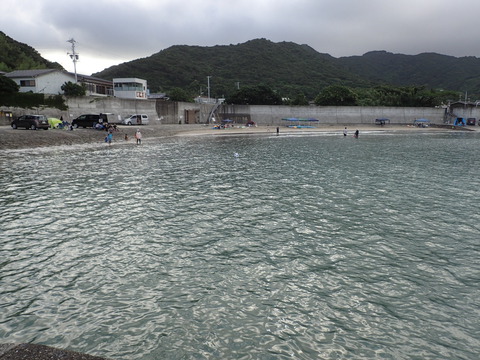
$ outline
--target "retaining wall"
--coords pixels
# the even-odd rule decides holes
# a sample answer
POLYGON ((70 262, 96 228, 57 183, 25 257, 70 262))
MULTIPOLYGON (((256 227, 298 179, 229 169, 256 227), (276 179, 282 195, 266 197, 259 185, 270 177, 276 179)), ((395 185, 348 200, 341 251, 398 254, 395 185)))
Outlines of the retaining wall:
POLYGON ((282 125, 287 123, 281 118, 313 118, 318 119, 320 124, 339 124, 343 125, 356 124, 370 124, 374 123, 376 118, 389 118, 392 124, 410 124, 416 119, 423 118, 427 118, 433 123, 440 124, 444 124, 444 118, 445 110, 441 108, 414 108, 392 107, 361 107, 357 106, 343 107, 292 106, 246 106, 240 109, 236 109, 226 106, 223 110, 226 115, 233 114, 239 110, 243 113, 249 113, 253 121, 260 125, 282 125))
MULTIPOLYGON (((388 118, 392 124, 411 124, 415 119, 426 118, 435 124, 445 124, 445 109, 441 108, 370 107, 351 106, 347 107, 301 106, 230 105, 220 105, 215 114, 215 118, 219 120, 235 115, 248 117, 259 125, 281 126, 287 123, 281 119, 292 117, 318 119, 320 124, 335 124, 339 125, 360 124, 373 124, 376 118, 388 118)), ((67 99, 68 111, 62 111, 50 108, 26 109, 1 107, 0 110, 12 111, 15 117, 28 113, 36 113, 64 119, 70 121, 82 114, 91 113, 111 113, 112 120, 124 118, 128 115, 137 113, 148 114, 151 125, 164 124, 206 123, 214 105, 182 102, 172 102, 160 100, 131 100, 108 97, 106 98, 80 97, 67 99)), ((480 110, 474 107, 461 110, 455 109, 456 116, 467 118, 471 117, 480 118, 480 110)), ((8 119, 0 119, 0 124, 7 125, 8 119)), ((447 118, 447 122, 453 123, 454 118, 447 118)))

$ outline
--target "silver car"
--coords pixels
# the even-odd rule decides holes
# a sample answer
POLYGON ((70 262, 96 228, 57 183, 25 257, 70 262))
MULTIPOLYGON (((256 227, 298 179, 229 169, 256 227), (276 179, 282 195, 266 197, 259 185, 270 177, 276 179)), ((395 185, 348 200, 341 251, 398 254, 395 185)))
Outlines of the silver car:
POLYGON ((132 114, 134 115, 130 115, 121 122, 125 125, 148 125, 149 123, 149 119, 147 115, 145 114, 132 114))

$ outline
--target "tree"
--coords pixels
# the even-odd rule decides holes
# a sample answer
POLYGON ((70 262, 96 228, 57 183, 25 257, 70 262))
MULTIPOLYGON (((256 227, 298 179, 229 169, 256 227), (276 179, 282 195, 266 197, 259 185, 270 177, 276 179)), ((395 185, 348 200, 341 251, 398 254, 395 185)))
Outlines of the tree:
POLYGON ((61 87, 62 91, 64 92, 65 96, 70 97, 81 96, 85 96, 86 92, 85 85, 83 84, 77 84, 73 83, 70 81, 64 83, 61 87))
POLYGON ((306 97, 303 93, 300 93, 296 95, 295 98, 290 101, 290 105, 299 106, 304 106, 309 104, 309 103, 306 97))
POLYGON ((187 102, 191 100, 186 91, 180 88, 176 87, 175 87, 168 93, 169 99, 172 101, 183 102, 187 102))
POLYGON ((13 94, 18 92, 19 91, 19 87, 16 82, 9 78, 5 76, 0 76, 0 94, 13 94))
POLYGON ((257 86, 243 87, 231 96, 226 99, 226 102, 232 104, 238 104, 261 105, 282 105, 282 98, 268 86, 262 85, 257 86))
POLYGON ((352 106, 357 105, 358 96, 355 91, 348 87, 340 85, 332 85, 325 88, 320 92, 315 99, 315 104, 325 106, 352 106))
POLYGON ((458 98, 459 92, 453 91, 447 91, 432 89, 425 89, 425 87, 409 86, 401 87, 397 87, 389 85, 383 85, 372 88, 358 89, 356 91, 359 97, 357 104, 361 106, 382 106, 405 107, 430 107, 439 106, 443 104, 447 104, 449 100, 458 98))

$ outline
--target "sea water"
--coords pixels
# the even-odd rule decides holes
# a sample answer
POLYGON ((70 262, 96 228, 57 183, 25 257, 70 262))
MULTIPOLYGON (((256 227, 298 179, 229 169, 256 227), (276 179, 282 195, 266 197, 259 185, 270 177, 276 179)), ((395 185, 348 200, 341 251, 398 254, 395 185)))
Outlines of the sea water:
POLYGON ((358 139, 341 135, 186 137, 146 141, 140 146, 118 142, 112 145, 57 147, 0 152, 0 341, 43 344, 118 359, 478 359, 480 348, 480 203, 480 138, 477 133, 361 133, 358 139))

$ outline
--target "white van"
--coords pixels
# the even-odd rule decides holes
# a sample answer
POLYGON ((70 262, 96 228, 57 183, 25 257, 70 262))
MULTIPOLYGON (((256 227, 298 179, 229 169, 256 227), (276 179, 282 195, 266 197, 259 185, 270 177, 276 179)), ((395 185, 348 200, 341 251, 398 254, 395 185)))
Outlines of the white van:
POLYGON ((130 115, 123 120, 122 123, 125 125, 148 125, 149 123, 149 119, 147 115, 145 114, 132 114, 134 115, 130 115))

